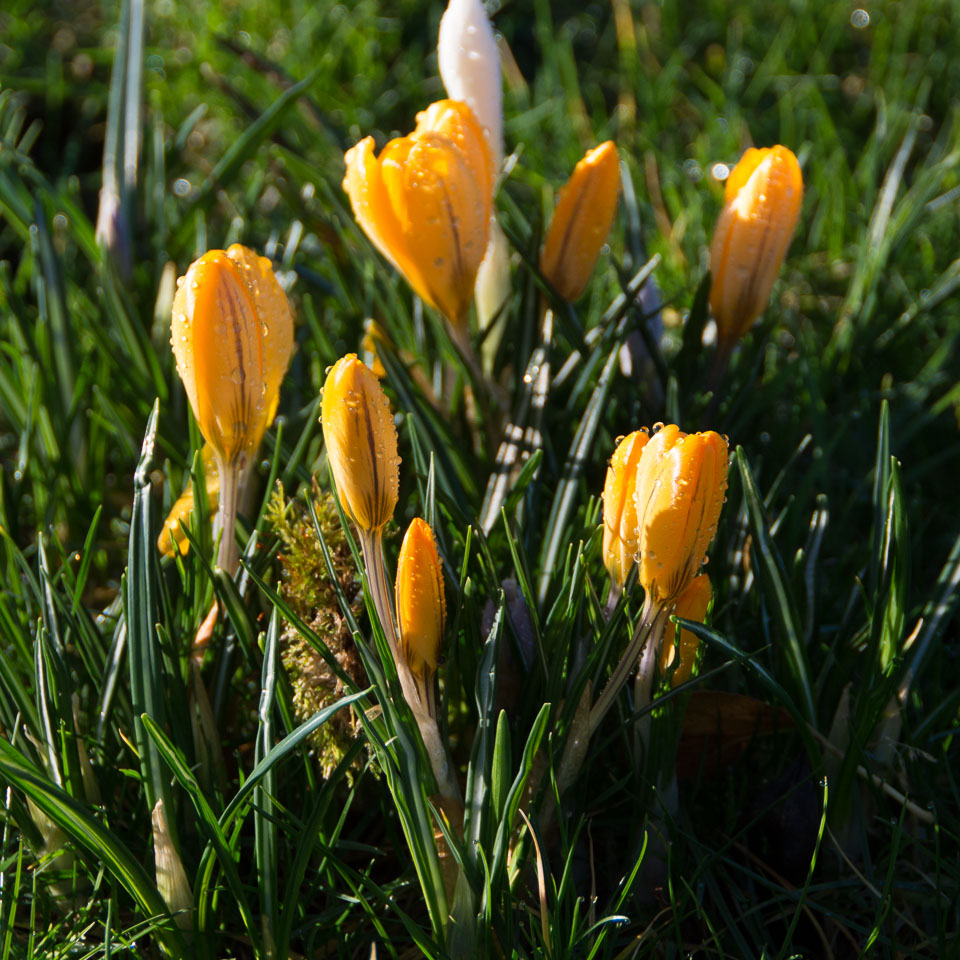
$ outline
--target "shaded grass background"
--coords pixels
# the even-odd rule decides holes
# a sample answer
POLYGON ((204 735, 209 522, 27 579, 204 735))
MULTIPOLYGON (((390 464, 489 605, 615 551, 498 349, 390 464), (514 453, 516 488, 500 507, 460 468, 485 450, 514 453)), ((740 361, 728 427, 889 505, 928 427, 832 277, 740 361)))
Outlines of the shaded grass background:
MULTIPOLYGON (((925 615, 914 653, 896 668, 917 667, 898 756, 919 805, 937 809, 938 828, 914 830, 887 797, 862 801, 858 866, 823 859, 803 900, 828 927, 839 956, 873 948, 946 957, 960 928, 954 734, 960 702, 953 589, 935 587, 957 538, 960 387, 957 237, 960 214, 957 11, 951 2, 871 3, 865 26, 848 3, 504 3, 493 18, 508 47, 505 96, 507 146, 518 159, 499 196, 504 219, 532 254, 553 193, 588 146, 614 137, 632 185, 596 280, 576 312, 590 326, 645 257, 659 253, 667 365, 679 385, 667 402, 617 375, 603 412, 563 543, 590 539, 588 495, 597 495, 615 437, 668 414, 689 430, 700 424, 709 351, 677 356, 723 192, 714 165, 733 164, 746 146, 785 142, 800 156, 806 187, 802 220, 768 313, 734 360, 712 425, 744 448, 765 505, 810 674, 817 728, 826 735, 843 688, 873 691, 878 669, 853 647, 870 637, 872 604, 880 597, 876 476, 881 399, 889 402, 889 450, 902 464, 896 508, 908 519, 893 577, 907 633, 925 615)), ((134 737, 117 591, 128 560, 136 460, 154 400, 159 397, 153 524, 181 489, 197 443, 167 345, 172 282, 203 249, 239 240, 266 252, 277 262, 298 311, 297 351, 280 400, 284 427, 264 445, 263 480, 274 456, 290 493, 323 463, 315 405, 325 366, 360 344, 364 319, 375 316, 430 376, 450 346, 352 224, 340 187, 343 149, 371 132, 379 143, 412 127, 415 112, 442 94, 434 50, 440 4, 150 5, 144 24, 142 102, 121 99, 108 123, 113 57, 129 9, 10 1, 0 15, 0 388, 3 554, 4 731, 14 741, 19 719, 37 733, 48 715, 89 743, 106 819, 145 865, 150 863, 149 825, 138 764, 119 736, 134 737), (105 142, 126 124, 138 159, 135 177, 120 164, 119 269, 105 263, 93 237, 105 142)), ((673 852, 672 884, 656 894, 670 912, 636 905, 600 947, 614 957, 644 931, 665 950, 744 955, 820 949, 814 922, 787 929, 804 878, 772 877, 752 860, 819 820, 821 770, 803 766, 797 735, 785 733, 716 780, 693 784, 673 852), (784 793, 798 801, 792 814, 774 802, 784 793), (760 812, 776 805, 780 832, 760 812)), ((368 778, 321 787, 306 758, 277 821, 289 850, 305 818, 291 798, 314 797, 322 870, 308 870, 309 896, 287 901, 296 916, 292 950, 351 954, 412 935, 384 906, 392 895, 423 920, 386 788, 368 778)), ((85 904, 64 912, 43 875, 23 872, 40 844, 14 790, 3 839, 4 956, 37 955, 73 940, 106 954, 105 928, 133 941, 142 915, 85 856, 71 869, 85 904)), ((711 570, 719 594, 713 626, 796 696, 803 684, 777 633, 786 619, 750 564, 749 500, 735 470, 711 570)), ((549 412, 542 469, 526 500, 519 547, 537 577, 551 499, 597 371, 583 385, 558 388, 549 412)), ((258 598, 240 660, 208 663, 227 722, 231 785, 250 767, 250 687, 262 673, 256 631, 266 629, 271 605, 258 598)), ((191 558, 179 579, 167 567, 153 616, 165 625, 170 703, 190 679, 176 666, 215 588, 205 564, 191 558)), ((587 767, 570 816, 595 820, 599 895, 609 895, 624 869, 614 848, 636 818, 627 770, 596 799, 587 767)), ((493 451, 453 444, 440 499, 452 569, 460 569, 465 522, 477 514, 493 451)), ((515 391, 536 335, 536 289, 522 266, 497 369, 515 391)), ((551 953, 589 956, 576 897, 587 887, 561 886, 553 905, 551 953)), ((239 913, 227 905, 217 916, 207 949, 244 953, 239 913)), ((482 581, 488 592, 515 569, 506 541, 495 531, 482 581)), ((451 657, 470 707, 477 655, 468 625, 451 657)), ((731 664, 710 685, 772 698, 750 668, 731 664)), ((189 875, 203 851, 188 801, 176 800, 189 875)), ((73 734, 63 736, 67 792, 83 797, 73 734)), ((518 955, 536 955, 539 922, 516 923, 518 955)), ((423 443, 463 437, 462 408, 423 443)), ((402 521, 418 512, 414 476, 404 475, 402 521)), ((252 828, 225 841, 248 868, 252 828)), ((412 444, 419 425, 402 431, 404 465, 421 465, 412 444)), ((565 326, 557 343, 557 367, 577 339, 565 326)), ((596 590, 603 582, 595 544, 586 548, 596 590)), ((595 774, 616 751, 616 739, 597 751, 595 774)), ((731 662, 730 654, 711 648, 704 669, 731 662)), ((255 899, 256 873, 242 874, 245 897, 255 899)), ((394 399, 408 380, 391 367, 394 399)))

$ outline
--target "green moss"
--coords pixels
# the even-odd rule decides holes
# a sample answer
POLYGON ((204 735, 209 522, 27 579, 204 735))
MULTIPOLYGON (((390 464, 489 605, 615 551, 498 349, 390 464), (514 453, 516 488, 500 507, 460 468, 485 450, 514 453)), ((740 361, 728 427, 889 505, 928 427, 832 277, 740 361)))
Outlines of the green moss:
MULTIPOLYGON (((344 672, 359 686, 365 686, 367 681, 360 657, 338 602, 335 586, 330 578, 313 522, 301 502, 286 499, 282 484, 278 482, 267 509, 266 518, 283 545, 280 560, 283 572, 282 595, 291 608, 323 641, 344 672)), ((302 722, 349 692, 324 659, 290 624, 285 624, 281 639, 281 659, 290 679, 297 718, 302 722)), ((317 517, 330 551, 339 586, 356 612, 362 601, 361 585, 331 497, 314 486, 312 493, 317 517)), ((360 726, 352 710, 338 712, 312 736, 312 741, 325 776, 329 775, 355 740, 360 726)))

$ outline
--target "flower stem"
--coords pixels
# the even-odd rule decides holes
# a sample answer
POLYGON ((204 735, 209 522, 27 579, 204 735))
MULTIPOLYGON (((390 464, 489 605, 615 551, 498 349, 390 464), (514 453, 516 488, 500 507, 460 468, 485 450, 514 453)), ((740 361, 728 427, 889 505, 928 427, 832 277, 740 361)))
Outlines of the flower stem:
MULTIPOLYGON (((659 609, 651 627, 651 631, 640 660, 639 670, 634 682, 634 713, 639 712, 649 706, 651 702, 654 676, 658 665, 667 620, 665 607, 659 609)), ((642 755, 646 756, 650 742, 651 714, 647 712, 636 722, 635 731, 638 750, 642 749, 642 755)))
POLYGON ((232 576, 236 571, 239 560, 239 553, 237 548, 235 528, 241 489, 241 482, 243 471, 243 462, 224 463, 218 456, 217 467, 220 477, 220 502, 214 534, 215 540, 219 535, 219 544, 217 558, 217 565, 232 576))
POLYGON ((372 599, 383 629, 390 651, 395 663, 399 663, 399 654, 396 624, 390 592, 387 582, 383 557, 381 532, 377 531, 360 531, 360 545, 372 599))
POLYGON ((652 604, 648 598, 644 604, 640 619, 629 644, 603 691, 591 710, 589 718, 589 726, 590 736, 595 731, 615 700, 634 667, 639 653, 650 636, 652 628, 661 614, 661 606, 652 604))

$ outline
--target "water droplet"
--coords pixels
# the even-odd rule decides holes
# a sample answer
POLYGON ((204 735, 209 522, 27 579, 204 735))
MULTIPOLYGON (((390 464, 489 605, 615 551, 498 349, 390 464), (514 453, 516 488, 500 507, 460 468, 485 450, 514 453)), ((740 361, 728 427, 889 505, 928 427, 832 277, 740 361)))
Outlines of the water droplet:
POLYGON ((865 9, 857 9, 853 10, 850 16, 850 24, 856 29, 863 29, 870 25, 870 15, 865 9))

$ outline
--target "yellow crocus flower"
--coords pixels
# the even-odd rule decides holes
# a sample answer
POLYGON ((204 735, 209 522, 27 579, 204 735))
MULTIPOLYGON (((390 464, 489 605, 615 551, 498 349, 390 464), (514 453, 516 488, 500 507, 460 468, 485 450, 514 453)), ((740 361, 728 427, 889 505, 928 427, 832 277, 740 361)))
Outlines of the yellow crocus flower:
POLYGON ((793 236, 800 212, 803 193, 802 175, 795 155, 786 147, 779 145, 772 148, 747 150, 726 181, 724 206, 717 223, 710 250, 711 287, 710 304, 716 323, 720 345, 729 349, 747 332, 768 304, 773 284, 793 236))
POLYGON ((275 277, 269 260, 236 243, 225 250, 211 250, 195 261, 180 280, 172 308, 171 341, 178 371, 201 432, 213 450, 221 485, 220 525, 222 538, 218 564, 232 572, 237 562, 233 531, 241 481, 276 411, 280 387, 293 346, 293 317, 287 297, 275 277))
POLYGON ((566 185, 561 189, 541 253, 540 271, 566 302, 577 300, 585 289, 610 230, 616 211, 619 182, 619 166, 617 148, 611 140, 591 149, 579 162, 566 185))
POLYGON ((656 431, 644 448, 638 462, 635 495, 638 525, 638 552, 639 580, 652 604, 672 604, 699 571, 715 533, 725 494, 728 454, 727 441, 713 431, 686 435, 674 424, 656 431))
POLYGON ((269 260, 236 243, 226 250, 210 250, 195 262, 179 282, 172 313, 171 341, 178 369, 201 432, 222 461, 231 462, 257 448, 276 411, 280 387, 293 346, 293 321, 288 299, 276 279, 269 260))
POLYGON ((420 297, 441 311, 454 326, 462 327, 466 321, 476 276, 488 242, 494 174, 490 149, 484 132, 469 107, 457 100, 438 101, 417 116, 417 127, 411 135, 388 142, 377 159, 372 136, 365 138, 345 153, 346 174, 342 185, 349 196, 356 220, 382 254, 401 272, 420 297))
POLYGON ((344 509, 362 532, 378 534, 392 517, 398 499, 400 459, 397 452, 397 434, 389 404, 376 376, 352 353, 338 360, 329 372, 322 391, 321 420, 327 455, 339 497, 344 509))
POLYGON ((395 588, 396 606, 400 637, 400 650, 412 674, 420 680, 426 679, 436 672, 444 631, 446 613, 445 594, 440 560, 430 526, 423 519, 415 518, 408 527, 399 555, 395 588))

